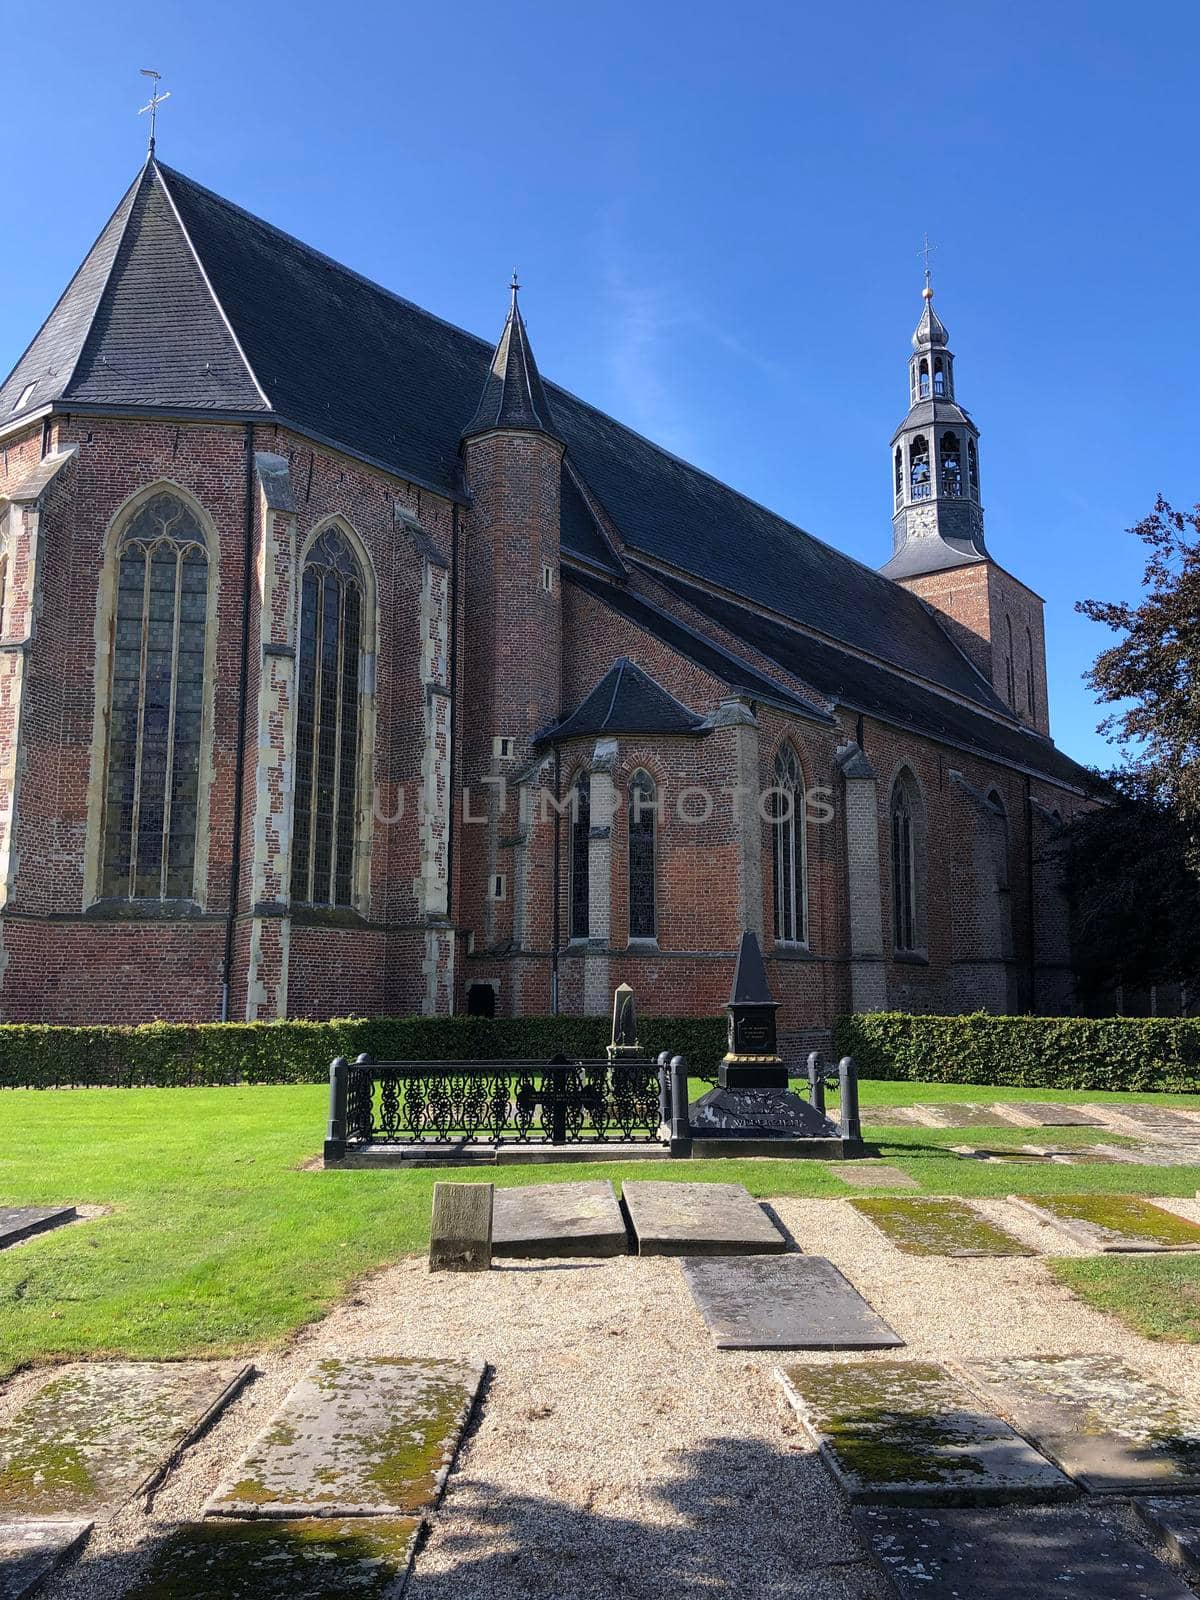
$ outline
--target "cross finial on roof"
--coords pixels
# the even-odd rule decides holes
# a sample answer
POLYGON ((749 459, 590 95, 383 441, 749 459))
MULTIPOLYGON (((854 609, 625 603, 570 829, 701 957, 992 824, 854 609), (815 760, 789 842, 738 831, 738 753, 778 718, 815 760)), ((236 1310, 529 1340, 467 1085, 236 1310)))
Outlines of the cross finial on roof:
POLYGON ((156 119, 158 106, 170 97, 170 91, 160 94, 157 88, 162 75, 156 70, 142 68, 141 74, 153 80, 154 88, 149 102, 139 110, 139 114, 150 113, 150 130, 148 148, 148 155, 153 156, 155 151, 156 137, 156 119))
POLYGON ((510 287, 513 303, 515 307, 518 292, 521 286, 519 282, 517 269, 514 267, 510 283, 510 287))
POLYGON ((924 258, 924 298, 931 299, 932 295, 930 256, 936 250, 937 246, 931 243, 926 230, 922 249, 917 253, 924 258))

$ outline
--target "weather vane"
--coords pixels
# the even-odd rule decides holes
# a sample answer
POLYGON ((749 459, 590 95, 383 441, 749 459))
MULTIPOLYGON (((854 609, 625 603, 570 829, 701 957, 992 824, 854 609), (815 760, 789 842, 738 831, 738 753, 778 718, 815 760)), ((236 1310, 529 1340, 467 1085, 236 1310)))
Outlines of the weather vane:
POLYGON ((917 252, 924 258, 924 267, 925 289, 931 292, 931 276, 930 257, 937 247, 929 241, 929 237, 926 230, 922 248, 917 252))
POLYGON ((153 157, 156 141, 156 122, 158 106, 170 97, 170 91, 160 94, 157 86, 162 76, 157 70, 142 68, 140 73, 154 81, 154 88, 149 102, 139 110, 139 115, 149 111, 151 117, 148 153, 153 157))

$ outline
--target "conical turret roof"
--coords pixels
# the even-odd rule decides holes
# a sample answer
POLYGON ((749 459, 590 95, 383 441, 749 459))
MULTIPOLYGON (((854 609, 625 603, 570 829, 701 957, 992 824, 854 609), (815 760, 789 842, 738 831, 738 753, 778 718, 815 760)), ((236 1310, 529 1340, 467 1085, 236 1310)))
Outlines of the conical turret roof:
POLYGON ((464 438, 492 429, 503 428, 538 431, 557 437, 553 414, 532 351, 518 301, 519 286, 514 272, 509 313, 486 378, 479 406, 462 434, 464 438))

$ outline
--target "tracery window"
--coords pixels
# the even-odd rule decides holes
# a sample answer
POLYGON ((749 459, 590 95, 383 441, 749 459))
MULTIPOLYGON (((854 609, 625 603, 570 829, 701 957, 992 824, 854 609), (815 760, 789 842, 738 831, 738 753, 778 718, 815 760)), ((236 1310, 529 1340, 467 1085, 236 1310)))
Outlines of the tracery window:
POLYGON ((930 469, 928 440, 922 435, 917 435, 912 440, 910 447, 910 475, 911 497, 914 500, 929 498, 931 494, 930 469))
POLYGON ((777 755, 771 794, 774 873, 774 933, 777 941, 805 944, 808 938, 807 861, 805 819, 805 786, 799 760, 790 744, 784 744, 777 755))
POLYGON ((296 769, 291 894, 294 901, 315 905, 349 907, 354 905, 356 844, 360 826, 361 717, 361 660, 365 622, 365 583, 361 566, 347 537, 332 525, 314 542, 306 557, 302 574, 297 689, 296 769))
POLYGON ((207 545, 196 515, 180 497, 165 491, 153 495, 135 511, 119 537, 102 848, 101 894, 110 898, 159 901, 193 897, 198 816, 209 576, 207 545))
POLYGON ((590 810, 590 774, 584 771, 576 779, 572 798, 569 894, 569 937, 585 939, 589 936, 589 843, 591 823, 590 810))
POLYGON ((923 947, 921 864, 919 860, 923 842, 923 820, 919 792, 910 773, 904 771, 896 778, 891 797, 891 833, 894 949, 909 953, 923 947))
POLYGON ((629 940, 656 938, 656 868, 657 790, 653 778, 644 770, 637 770, 631 779, 629 789, 628 845, 629 887, 629 940))
POLYGON ((958 435, 952 431, 947 431, 941 437, 941 493, 948 497, 960 497, 962 492, 961 454, 958 435))
POLYGON ((974 438, 968 437, 967 446, 967 463, 969 492, 972 498, 979 500, 979 474, 977 448, 974 438))

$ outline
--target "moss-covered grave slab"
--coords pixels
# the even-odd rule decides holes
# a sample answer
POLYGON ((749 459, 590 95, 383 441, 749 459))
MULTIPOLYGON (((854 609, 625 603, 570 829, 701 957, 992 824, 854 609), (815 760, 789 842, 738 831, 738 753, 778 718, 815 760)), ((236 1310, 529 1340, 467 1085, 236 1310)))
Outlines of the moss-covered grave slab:
POLYGON ((790 1254, 766 1256, 700 1257, 683 1259, 682 1271, 717 1349, 814 1349, 851 1350, 901 1347, 905 1341, 891 1329, 832 1263, 820 1257, 790 1254))
POLYGON ((47 1577, 83 1545, 93 1525, 89 1520, 41 1520, 18 1522, 0 1522, 0 1600, 22 1600, 40 1587, 47 1577))
POLYGON ((1014 1102, 1000 1102, 1004 1114, 1010 1116, 1014 1122, 1030 1126, 1046 1127, 1065 1126, 1104 1127, 1104 1121, 1093 1112, 1077 1105, 1035 1102, 1014 1102))
POLYGON ((206 1505, 205 1516, 269 1517, 340 1516, 420 1516, 436 1506, 484 1375, 483 1363, 388 1356, 368 1358, 325 1358, 293 1388, 271 1422, 206 1505))
POLYGON ((964 1201, 938 1198, 892 1197, 856 1197, 848 1203, 884 1234, 894 1246, 905 1253, 951 1257, 1031 1256, 1035 1251, 984 1218, 964 1201))
POLYGON ((351 1600, 397 1600, 405 1585, 422 1519, 414 1518, 313 1518, 284 1521, 230 1522, 212 1521, 181 1526, 159 1547, 143 1580, 126 1593, 126 1600, 351 1600))
POLYGON ((925 1126, 942 1129, 992 1126, 1012 1129, 1013 1120, 1003 1115, 994 1106, 956 1102, 942 1102, 933 1104, 917 1104, 913 1108, 925 1126))
POLYGON ((1116 1520, 1103 1517, 1090 1507, 1075 1506, 1007 1511, 967 1510, 919 1511, 860 1509, 853 1514, 857 1533, 890 1578, 898 1600, 1045 1600, 1051 1596, 1072 1600, 1193 1600, 1192 1593, 1177 1575, 1116 1520))
POLYGON ((829 1170, 842 1181, 855 1188, 895 1188, 917 1190, 921 1185, 911 1175, 890 1164, 877 1162, 831 1163, 829 1170))
POLYGON ((0 1250, 34 1235, 62 1225, 75 1219, 78 1213, 73 1205, 60 1207, 0 1207, 0 1250))
POLYGON ((794 1364, 778 1371, 785 1392, 836 1480, 854 1503, 886 1505, 978 1505, 1063 1500, 1079 1493, 1071 1480, 1004 1422, 980 1406, 962 1383, 937 1363, 885 1360, 824 1366, 794 1364))
POLYGON ((0 1431, 0 1519, 104 1517, 157 1482, 185 1446, 201 1432, 251 1374, 251 1366, 232 1362, 124 1363, 89 1364, 55 1378, 30 1399, 0 1431))
POLYGON ((612 1183, 606 1179, 496 1189, 492 1217, 492 1256, 502 1258, 611 1257, 629 1253, 625 1222, 612 1183))
POLYGON ((1132 1196, 1095 1194, 1038 1196, 1037 1200, 1015 1195, 1009 1196, 1010 1201, 1078 1243, 1103 1253, 1182 1251, 1200 1250, 1200 1226, 1150 1201, 1132 1196))
POLYGON ((1020 1431, 1083 1487, 1094 1493, 1200 1492, 1200 1410, 1145 1378, 1111 1355, 1015 1357, 965 1363, 964 1372, 1020 1431))
POLYGON ((761 1205, 740 1184, 660 1181, 630 1181, 623 1184, 623 1199, 640 1255, 667 1255, 682 1256, 760 1254, 784 1252, 788 1241, 761 1205))

